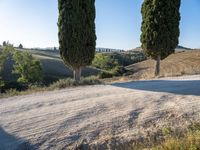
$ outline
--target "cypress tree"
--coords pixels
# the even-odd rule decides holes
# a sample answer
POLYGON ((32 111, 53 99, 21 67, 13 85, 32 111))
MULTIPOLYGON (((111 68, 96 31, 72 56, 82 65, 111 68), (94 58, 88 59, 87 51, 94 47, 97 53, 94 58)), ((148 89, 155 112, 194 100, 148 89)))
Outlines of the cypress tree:
POLYGON ((77 82, 80 81, 81 71, 82 68, 87 66, 91 64, 93 59, 94 59, 95 53, 96 42, 95 25, 95 0, 58 0, 58 6, 59 12, 58 25, 59 31, 58 35, 59 39, 59 45, 60 53, 61 57, 66 65, 74 71, 74 78, 77 82))
POLYGON ((175 52, 175 49, 178 44, 180 31, 179 32, 180 13, 179 11, 181 3, 181 0, 144 0, 141 11, 142 15, 142 23, 141 32, 142 30, 141 39, 142 47, 145 52, 148 57, 149 55, 152 59, 156 60, 155 71, 155 76, 158 76, 160 72, 160 60, 164 59, 171 54, 175 52))

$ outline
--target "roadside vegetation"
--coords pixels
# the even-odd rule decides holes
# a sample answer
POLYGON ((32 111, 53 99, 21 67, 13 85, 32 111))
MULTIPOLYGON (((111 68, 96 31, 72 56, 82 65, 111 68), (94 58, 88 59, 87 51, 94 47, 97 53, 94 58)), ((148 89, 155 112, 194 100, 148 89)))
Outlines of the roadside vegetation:
POLYGON ((182 136, 184 137, 169 137, 164 140, 164 142, 159 145, 154 147, 154 148, 151 149, 154 150, 199 150, 200 148, 200 131, 198 130, 196 131, 192 131, 188 132, 184 135, 182 136))
POLYGON ((200 124, 198 123, 193 123, 186 129, 181 131, 181 129, 173 129, 166 127, 163 128, 161 132, 156 135, 160 137, 158 139, 158 137, 153 140, 146 140, 143 142, 137 142, 133 144, 133 150, 175 150, 199 150, 200 148, 200 124))
POLYGON ((87 77, 81 78, 79 83, 78 83, 74 80, 71 78, 63 79, 57 80, 59 81, 54 82, 48 86, 42 85, 29 85, 26 90, 19 90, 21 91, 14 89, 16 88, 12 88, 0 94, 0 98, 2 98, 14 96, 24 95, 31 94, 36 92, 40 92, 49 91, 58 90, 70 87, 75 87, 80 86, 91 85, 104 84, 97 78, 99 77, 93 76, 89 76, 91 77, 87 77))

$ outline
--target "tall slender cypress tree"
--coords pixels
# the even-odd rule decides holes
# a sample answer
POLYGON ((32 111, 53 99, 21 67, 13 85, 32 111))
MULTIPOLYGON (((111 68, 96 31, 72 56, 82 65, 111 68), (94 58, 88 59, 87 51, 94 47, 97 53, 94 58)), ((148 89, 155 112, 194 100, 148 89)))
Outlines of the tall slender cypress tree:
POLYGON ((59 14, 58 22, 59 34, 58 32, 59 42, 60 46, 59 46, 61 57, 66 65, 74 71, 74 79, 78 82, 80 79, 81 73, 81 69, 86 66, 91 64, 93 59, 94 59, 96 43, 95 24, 95 0, 58 0, 58 4, 59 14))
POLYGON ((174 53, 175 49, 178 44, 179 40, 178 40, 180 32, 179 31, 180 13, 179 11, 181 3, 181 0, 144 0, 142 7, 141 14, 142 12, 142 23, 141 32, 142 30, 141 39, 142 47, 147 55, 151 57, 155 60, 156 60, 155 71, 155 76, 158 76, 160 73, 160 60, 164 59, 171 54, 174 53))

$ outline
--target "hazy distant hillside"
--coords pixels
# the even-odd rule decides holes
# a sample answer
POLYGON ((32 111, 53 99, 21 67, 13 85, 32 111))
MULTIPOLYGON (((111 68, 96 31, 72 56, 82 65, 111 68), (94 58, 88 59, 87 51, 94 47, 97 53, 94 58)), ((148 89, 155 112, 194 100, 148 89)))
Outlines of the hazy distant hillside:
MULTIPOLYGON (((180 46, 177 46, 176 51, 177 52, 185 51, 189 51, 193 49, 182 46, 178 45, 180 46)), ((140 47, 138 47, 136 48, 128 51, 142 51, 144 50, 140 47)))

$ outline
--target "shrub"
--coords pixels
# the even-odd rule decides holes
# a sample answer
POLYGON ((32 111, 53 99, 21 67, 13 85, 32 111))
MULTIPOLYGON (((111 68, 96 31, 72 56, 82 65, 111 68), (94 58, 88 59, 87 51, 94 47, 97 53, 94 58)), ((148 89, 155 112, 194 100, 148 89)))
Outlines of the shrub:
POLYGON ((100 80, 96 77, 94 76, 90 76, 92 77, 82 78, 81 78, 80 82, 77 82, 71 78, 66 79, 62 79, 52 84, 48 87, 49 90, 60 89, 61 89, 69 87, 84 85, 90 85, 101 84, 100 80))
POLYGON ((92 85, 101 84, 102 83, 97 76, 89 76, 91 77, 82 78, 81 82, 78 84, 83 85, 92 85))
POLYGON ((19 46, 20 49, 23 49, 23 45, 21 43, 19 46))
POLYGON ((111 70, 111 71, 114 77, 115 76, 120 76, 127 72, 125 68, 121 66, 116 66, 116 67, 111 70))
POLYGON ((71 86, 75 86, 76 84, 76 83, 73 79, 69 78, 70 79, 61 79, 58 81, 50 85, 49 88, 50 90, 59 89, 65 88, 71 86))
POLYGON ((99 77, 101 79, 108 78, 112 78, 113 76, 113 74, 109 72, 105 71, 101 71, 103 72, 100 72, 99 77))
POLYGON ((0 89, 1 87, 0 91, 1 93, 4 86, 5 86, 5 82, 3 81, 3 77, 2 73, 4 69, 4 66, 5 62, 9 55, 11 55, 14 50, 13 46, 11 44, 7 43, 3 48, 4 49, 0 50, 0 89))

